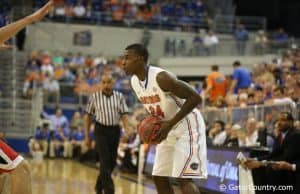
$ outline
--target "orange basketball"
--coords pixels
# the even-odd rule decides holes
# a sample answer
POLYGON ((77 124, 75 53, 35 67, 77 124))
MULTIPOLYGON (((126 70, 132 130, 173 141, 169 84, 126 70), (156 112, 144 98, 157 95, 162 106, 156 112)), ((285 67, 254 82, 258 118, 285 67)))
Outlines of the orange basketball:
POLYGON ((157 122, 161 121, 158 117, 150 116, 142 120, 138 126, 138 131, 141 141, 145 142, 146 143, 155 145, 159 143, 160 142, 155 141, 155 137, 156 135, 159 131, 161 127, 161 125, 157 122))

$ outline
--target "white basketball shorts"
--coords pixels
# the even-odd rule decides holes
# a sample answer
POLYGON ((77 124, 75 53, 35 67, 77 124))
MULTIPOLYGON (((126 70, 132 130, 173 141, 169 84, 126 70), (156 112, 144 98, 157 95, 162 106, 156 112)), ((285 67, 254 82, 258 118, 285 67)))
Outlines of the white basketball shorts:
POLYGON ((156 146, 156 152, 154 165, 152 175, 155 176, 162 176, 178 178, 207 178, 207 169, 206 165, 207 155, 206 136, 205 131, 205 124, 201 114, 198 110, 194 110, 190 114, 181 121, 171 130, 166 139, 156 146))

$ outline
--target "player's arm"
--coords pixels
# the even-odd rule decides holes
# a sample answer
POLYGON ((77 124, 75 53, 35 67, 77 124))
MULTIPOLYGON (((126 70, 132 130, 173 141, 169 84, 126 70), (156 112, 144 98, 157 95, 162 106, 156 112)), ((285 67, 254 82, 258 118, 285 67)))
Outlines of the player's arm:
POLYGON ((95 113, 95 106, 93 96, 92 94, 89 98, 88 105, 87 103, 86 113, 84 117, 85 123, 85 142, 87 146, 90 146, 90 141, 89 132, 92 122, 92 117, 95 113))
POLYGON ((90 142, 89 131, 92 121, 92 118, 90 114, 86 113, 85 116, 85 141, 88 146, 90 142))
POLYGON ((125 132, 125 135, 128 136, 129 136, 129 134, 133 133, 133 131, 129 121, 129 117, 128 114, 123 114, 121 117, 121 118, 125 132))
POLYGON ((168 121, 162 123, 161 132, 158 138, 159 141, 161 141, 167 137, 167 135, 174 125, 184 118, 187 114, 189 114, 200 102, 201 104, 201 97, 197 94, 198 93, 194 90, 186 83, 177 79, 173 76, 166 72, 162 72, 158 74, 157 79, 158 84, 162 90, 166 92, 170 92, 176 96, 182 99, 183 99, 187 100, 185 102, 179 111, 173 118, 168 121))
POLYGON ((49 11, 53 5, 53 0, 50 0, 48 3, 38 10, 32 14, 21 19, 17 21, 5 26, 1 28, 0 29, 0 47, 4 48, 7 47, 4 43, 6 41, 12 37, 16 34, 22 29, 26 26, 34 22, 36 22, 40 20, 46 15, 47 15, 49 11))

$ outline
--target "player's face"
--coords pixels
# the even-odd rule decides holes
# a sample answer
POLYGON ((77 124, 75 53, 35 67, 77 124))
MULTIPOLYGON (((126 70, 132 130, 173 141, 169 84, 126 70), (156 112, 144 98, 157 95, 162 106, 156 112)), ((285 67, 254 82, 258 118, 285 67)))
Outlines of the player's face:
POLYGON ((122 60, 122 65, 124 70, 127 75, 131 75, 135 74, 138 68, 138 66, 140 66, 141 61, 141 57, 134 53, 133 51, 129 50, 125 50, 122 60))

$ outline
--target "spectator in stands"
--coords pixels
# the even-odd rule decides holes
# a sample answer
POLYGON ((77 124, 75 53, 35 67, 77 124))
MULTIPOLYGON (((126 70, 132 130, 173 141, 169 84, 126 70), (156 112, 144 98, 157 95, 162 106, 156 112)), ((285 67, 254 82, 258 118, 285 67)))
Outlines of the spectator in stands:
POLYGON ((194 38, 193 41, 193 49, 192 51, 193 55, 198 56, 202 55, 203 53, 203 42, 202 38, 201 38, 199 33, 197 33, 194 38))
POLYGON ((72 71, 73 69, 75 73, 76 72, 78 68, 82 68, 85 64, 85 59, 82 55, 80 51, 79 54, 78 52, 76 57, 75 55, 72 59, 71 64, 72 71))
POLYGON ((41 84, 42 86, 43 77, 40 71, 27 71, 26 74, 26 76, 23 88, 23 97, 27 98, 31 98, 33 94, 33 89, 36 88, 40 87, 41 84))
POLYGON ((275 48, 287 48, 289 39, 289 36, 288 35, 282 27, 280 27, 273 37, 272 40, 272 46, 275 48))
POLYGON ((291 105, 294 109, 296 106, 296 105, 294 101, 289 97, 287 97, 284 93, 284 88, 282 87, 276 87, 273 91, 273 98, 267 102, 267 104, 282 105, 291 105))
POLYGON ((226 123, 224 128, 225 134, 225 138, 223 143, 222 144, 224 147, 228 141, 229 140, 232 133, 232 124, 230 123, 226 123))
POLYGON ((257 123, 255 119, 253 118, 249 118, 247 121, 246 128, 246 132, 245 136, 243 140, 244 140, 243 145, 247 147, 259 146, 261 144, 259 143, 258 142, 258 132, 256 126, 257 123))
POLYGON ((203 40, 204 47, 206 51, 207 55, 215 55, 216 53, 216 47, 219 42, 219 40, 217 36, 212 32, 214 31, 209 30, 205 36, 203 40))
POLYGON ((27 61, 26 68, 27 69, 31 71, 39 71, 41 67, 41 62, 38 55, 38 51, 33 51, 31 54, 30 59, 27 61))
POLYGON ((225 123, 222 121, 219 120, 214 122, 213 127, 210 131, 209 133, 209 137, 212 138, 213 145, 223 145, 224 142, 226 138, 225 123))
POLYGON ((243 55, 245 55, 246 45, 247 42, 249 38, 248 31, 246 30, 244 25, 243 24, 239 24, 237 28, 234 32, 234 37, 236 41, 237 48, 238 54, 243 55))
POLYGON ((69 84, 73 83, 75 79, 75 75, 73 73, 70 69, 69 67, 65 67, 64 72, 63 70, 63 74, 61 78, 61 81, 65 83, 69 83, 69 84))
POLYGON ((207 76, 206 82, 207 86, 205 90, 202 95, 205 96, 209 96, 209 100, 210 102, 214 102, 219 96, 224 97, 226 96, 227 86, 227 82, 226 78, 223 74, 219 72, 219 66, 217 65, 213 65, 211 68, 212 72, 207 76))
POLYGON ((67 67, 71 66, 71 63, 73 58, 73 54, 70 52, 66 53, 66 55, 64 57, 64 66, 66 67, 67 65, 67 67))
POLYGON ((189 15, 188 11, 184 11, 184 14, 182 16, 178 17, 178 21, 177 21, 178 23, 177 24, 181 27, 179 28, 183 31, 190 31, 192 26, 193 18, 189 15))
POLYGON ((260 146, 268 147, 271 151, 272 150, 274 143, 274 138, 273 134, 268 133, 268 131, 263 121, 259 121, 261 122, 257 122, 256 128, 258 132, 258 141, 260 144, 260 146))
POLYGON ((61 5, 58 5, 55 7, 54 16, 60 18, 62 18, 66 16, 66 11, 64 5, 60 4, 61 5))
POLYGON ((51 100, 52 98, 54 103, 55 102, 56 105, 59 105, 60 101, 60 87, 58 81, 54 78, 56 77, 49 75, 47 72, 45 75, 45 78, 43 82, 43 89, 44 103, 47 104, 45 103, 49 102, 49 96, 51 100))
POLYGON ((67 118, 67 117, 62 114, 62 110, 59 108, 57 108, 55 112, 55 114, 51 115, 50 115, 45 112, 42 113, 43 117, 47 119, 51 120, 52 123, 54 128, 54 131, 57 131, 59 127, 61 127, 65 130, 63 131, 68 131, 69 129, 69 122, 67 118))
POLYGON ((63 126, 58 126, 57 130, 54 133, 54 137, 52 141, 50 143, 50 157, 54 157, 61 156, 61 151, 64 153, 62 154, 64 158, 72 157, 72 146, 70 142, 70 132, 68 129, 61 127, 63 126))
POLYGON ((75 158, 79 158, 81 155, 87 151, 87 148, 84 142, 85 138, 85 132, 83 127, 84 125, 84 123, 80 123, 77 127, 77 128, 73 133, 71 143, 72 152, 72 156, 75 158))
POLYGON ((108 59, 107 61, 106 57, 101 53, 100 52, 98 56, 94 58, 93 65, 94 67, 103 66, 107 65, 108 63, 108 59))
POLYGON ((41 62, 42 62, 41 70, 43 75, 47 74, 45 73, 47 72, 51 75, 55 74, 54 73, 54 69, 53 67, 51 58, 49 52, 45 51, 42 56, 41 62))
POLYGON ((268 43, 268 38, 264 30, 259 30, 256 35, 255 38, 255 49, 257 54, 265 54, 267 49, 268 43))
POLYGON ((81 18, 85 16, 86 16, 86 9, 83 4, 82 1, 79 0, 76 5, 73 9, 74 15, 76 17, 81 18))
POLYGON ((49 125, 48 123, 44 123, 41 128, 39 126, 37 129, 35 133, 33 138, 31 138, 28 145, 29 147, 30 153, 32 154, 35 149, 36 146, 40 147, 43 154, 45 157, 47 154, 48 148, 48 144, 50 140, 51 136, 50 130, 49 129, 49 125))
POLYGON ((78 111, 74 112, 74 113, 70 123, 70 127, 71 131, 73 131, 77 129, 78 129, 79 126, 83 126, 84 124, 84 120, 82 116, 79 111, 78 111))
POLYGON ((54 69, 55 68, 62 67, 64 63, 64 57, 57 51, 55 51, 52 56, 52 61, 54 69))
POLYGON ((250 72, 246 68, 242 67, 241 63, 239 61, 235 61, 233 64, 234 69, 233 74, 233 80, 231 84, 230 91, 230 93, 234 93, 236 94, 242 90, 245 90, 249 88, 251 84, 252 80, 250 72))
POLYGON ((256 105, 255 96, 255 94, 254 93, 250 93, 248 94, 247 105, 249 106, 256 105))
POLYGON ((256 105, 260 105, 264 104, 265 98, 265 97, 264 93, 263 88, 259 87, 257 87, 254 89, 255 103, 256 105))
POLYGON ((224 144, 225 146, 232 147, 236 147, 243 146, 243 139, 245 135, 245 133, 241 130, 241 126, 237 124, 236 124, 231 127, 231 131, 229 128, 228 131, 228 136, 225 141, 224 144))
POLYGON ((48 126, 48 130, 52 133, 54 131, 54 127, 52 121, 46 118, 45 118, 43 114, 40 114, 40 115, 37 128, 40 126, 46 125, 48 126))

